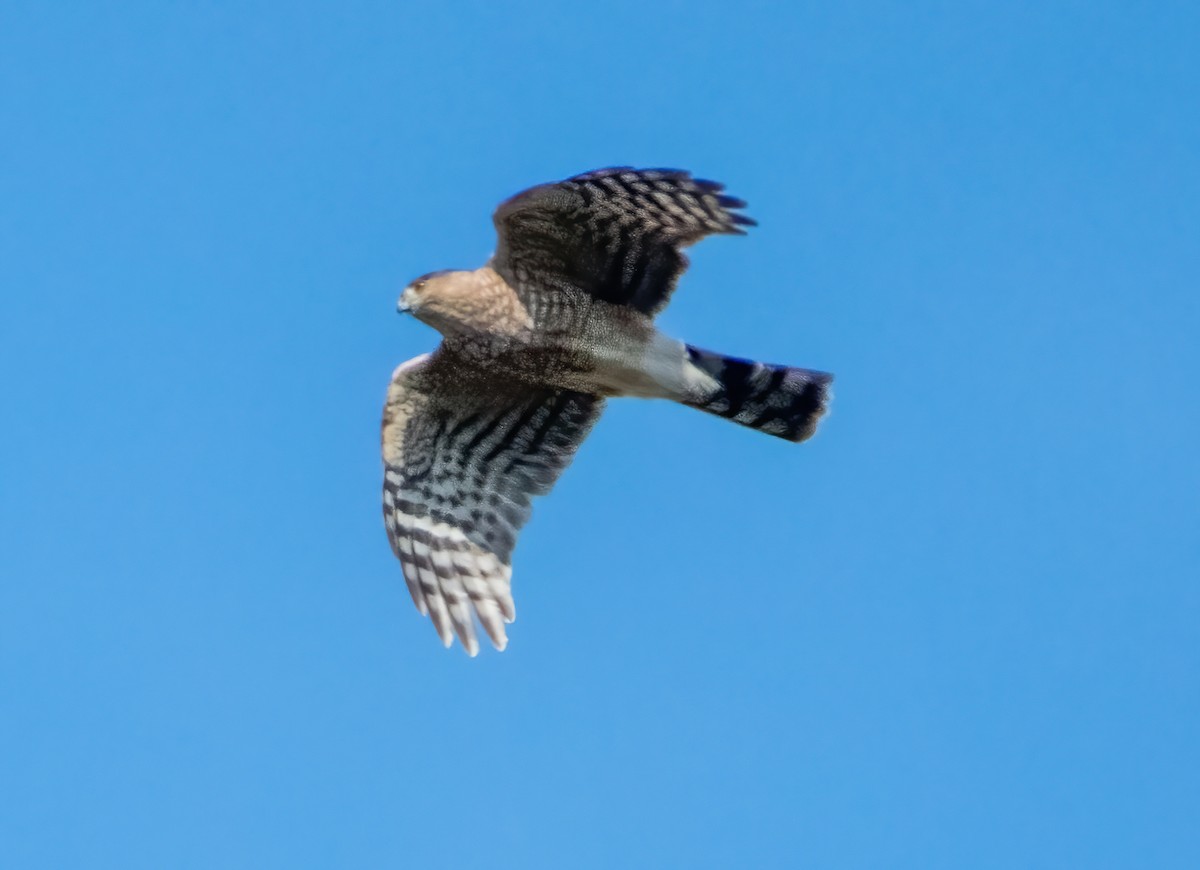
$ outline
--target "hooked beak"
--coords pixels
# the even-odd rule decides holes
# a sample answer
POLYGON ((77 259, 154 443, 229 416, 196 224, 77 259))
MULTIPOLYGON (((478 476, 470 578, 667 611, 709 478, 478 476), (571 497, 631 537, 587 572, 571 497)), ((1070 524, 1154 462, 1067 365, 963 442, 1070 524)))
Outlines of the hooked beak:
POLYGON ((402 314, 411 314, 414 309, 414 302, 413 295, 410 288, 406 288, 402 293, 397 303, 397 311, 402 314))

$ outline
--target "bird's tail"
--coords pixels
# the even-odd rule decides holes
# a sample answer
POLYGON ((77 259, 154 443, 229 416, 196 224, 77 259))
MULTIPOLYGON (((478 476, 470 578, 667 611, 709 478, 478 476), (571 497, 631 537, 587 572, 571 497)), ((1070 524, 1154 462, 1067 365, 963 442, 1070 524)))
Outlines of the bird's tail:
POLYGON ((688 361, 717 382, 716 390, 702 399, 687 401, 689 405, 771 435, 795 442, 804 441, 812 435, 827 408, 833 376, 822 372, 750 361, 709 352, 687 345, 688 361))

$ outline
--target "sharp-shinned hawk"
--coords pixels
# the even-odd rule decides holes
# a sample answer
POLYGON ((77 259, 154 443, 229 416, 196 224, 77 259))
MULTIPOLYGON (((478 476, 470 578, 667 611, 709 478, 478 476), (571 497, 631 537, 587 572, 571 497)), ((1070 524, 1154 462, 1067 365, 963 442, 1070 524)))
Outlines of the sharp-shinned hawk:
POLYGON ((444 338, 436 350, 398 366, 388 389, 382 428, 384 473, 383 512, 388 535, 417 609, 429 616, 446 647, 456 635, 470 655, 478 653, 475 616, 498 650, 507 646, 505 625, 515 617, 511 588, 511 556, 519 530, 530 517, 532 496, 547 494, 597 420, 607 397, 628 396, 670 399, 796 443, 811 436, 826 407, 830 374, 739 359, 699 349, 660 333, 653 324, 687 265, 682 249, 712 234, 738 234, 755 222, 738 212, 746 203, 722 193, 722 185, 675 170, 618 167, 591 172, 526 190, 501 204, 493 216, 499 242, 492 260, 477 270, 434 272, 414 281, 402 292, 398 307, 438 330, 444 338))

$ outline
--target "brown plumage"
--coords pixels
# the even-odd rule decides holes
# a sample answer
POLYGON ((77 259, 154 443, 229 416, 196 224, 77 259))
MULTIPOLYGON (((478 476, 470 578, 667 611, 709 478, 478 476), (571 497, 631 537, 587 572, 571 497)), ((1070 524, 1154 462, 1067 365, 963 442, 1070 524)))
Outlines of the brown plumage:
POLYGON ((494 217, 499 239, 495 256, 480 270, 433 272, 407 286, 398 307, 437 329, 444 339, 436 351, 407 362, 394 372, 383 417, 384 514, 388 535, 417 608, 430 617, 447 647, 457 635, 470 655, 478 652, 473 613, 499 650, 507 644, 505 625, 515 617, 511 588, 511 555, 519 530, 529 518, 531 497, 549 492, 600 414, 607 396, 668 398, 795 442, 809 438, 825 409, 830 375, 808 370, 750 362, 703 351, 661 334, 652 324, 688 263, 681 249, 711 234, 739 234, 754 222, 737 212, 745 203, 722 194, 722 186, 679 171, 615 168, 529 189, 500 205, 494 217))

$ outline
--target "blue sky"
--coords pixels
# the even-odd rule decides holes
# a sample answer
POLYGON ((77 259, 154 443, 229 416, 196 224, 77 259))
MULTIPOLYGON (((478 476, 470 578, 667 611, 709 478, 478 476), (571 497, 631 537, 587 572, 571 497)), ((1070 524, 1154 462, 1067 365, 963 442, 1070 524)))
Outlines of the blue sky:
POLYGON ((5 421, 0 464, 0 864, 19 868, 648 867, 1200 867, 1200 590, 1200 461, 1197 456, 1200 307, 1200 12, 1186 3, 317 3, 8 3, 0 14, 0 393, 5 421), (666 403, 614 402, 552 496, 540 502, 515 554, 518 621, 505 654, 445 651, 410 603, 379 520, 378 414, 391 368, 435 344, 433 332, 393 311, 404 282, 433 268, 478 266, 492 250, 491 208, 517 189, 602 165, 677 165, 726 182, 761 223, 748 237, 703 243, 661 325, 703 347, 836 372, 835 410, 815 440, 796 447, 666 403))

